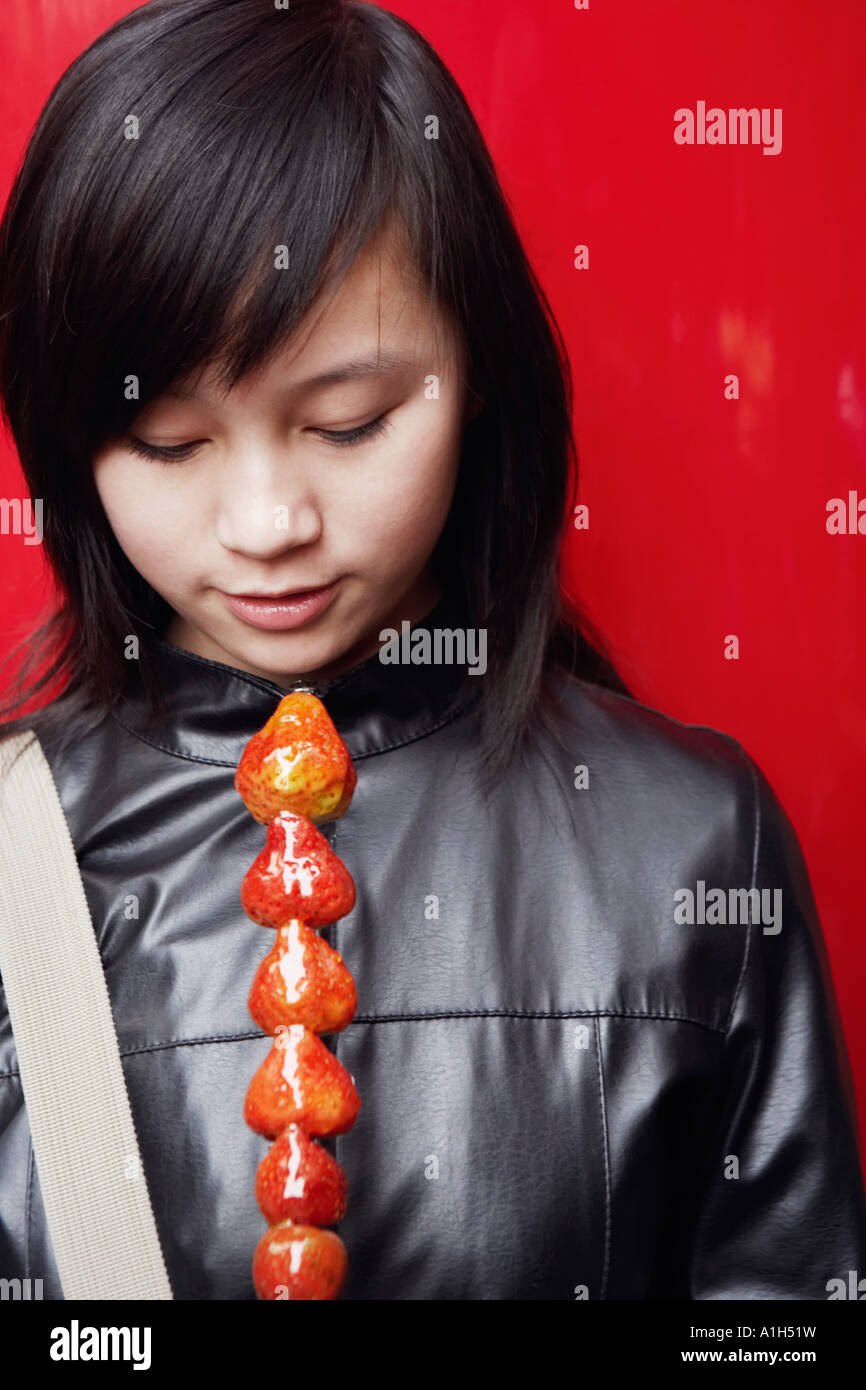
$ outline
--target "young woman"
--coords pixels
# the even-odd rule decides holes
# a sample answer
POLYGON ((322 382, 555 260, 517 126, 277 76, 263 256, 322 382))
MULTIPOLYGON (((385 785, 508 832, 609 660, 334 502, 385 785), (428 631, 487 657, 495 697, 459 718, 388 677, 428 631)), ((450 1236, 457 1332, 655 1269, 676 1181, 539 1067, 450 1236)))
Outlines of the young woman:
MULTIPOLYGON (((363 1103, 353 1128, 326 1143, 348 1175, 346 1299, 827 1299, 832 1281, 866 1266, 866 1222, 850 1074, 819 923, 798 842, 763 773, 731 737, 670 719, 632 700, 559 598, 558 555, 574 482, 568 368, 554 320, 526 260, 473 116, 443 64, 413 29, 376 6, 328 0, 153 0, 108 30, 66 72, 41 113, 0 233, 0 392, 33 498, 44 499, 44 544, 64 601, 37 644, 30 693, 64 688, 39 711, 6 723, 36 731, 58 787, 99 944, 151 1201, 175 1299, 252 1299, 251 1254, 265 1226, 252 1186, 266 1143, 243 1123, 244 1092, 270 1044, 247 1014, 248 985, 273 939, 241 911, 239 887, 264 838, 232 785, 242 749, 294 684, 318 693, 347 743, 359 776, 350 811, 324 830, 357 883, 356 909, 322 933, 352 970, 360 1004, 352 1024, 325 1040, 354 1078, 363 1103), (448 630, 459 660, 409 661, 422 637, 448 630)), ((0 1276, 43 1277, 45 1297, 61 1298, 8 1018, 0 1012, 0 1276)))

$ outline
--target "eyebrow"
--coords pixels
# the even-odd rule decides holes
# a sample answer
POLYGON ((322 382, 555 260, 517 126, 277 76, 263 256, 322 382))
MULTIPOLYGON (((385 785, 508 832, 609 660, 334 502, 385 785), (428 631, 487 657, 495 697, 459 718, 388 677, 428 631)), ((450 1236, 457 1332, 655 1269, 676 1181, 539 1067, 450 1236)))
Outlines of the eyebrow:
MULTIPOLYGON (((400 353, 384 350, 377 354, 366 354, 347 361, 327 371, 297 382, 293 389, 300 392, 313 390, 356 378, 392 375, 417 365, 413 358, 400 353)), ((163 398, 189 401, 198 399, 197 394, 180 386, 167 389, 163 394, 163 398)))

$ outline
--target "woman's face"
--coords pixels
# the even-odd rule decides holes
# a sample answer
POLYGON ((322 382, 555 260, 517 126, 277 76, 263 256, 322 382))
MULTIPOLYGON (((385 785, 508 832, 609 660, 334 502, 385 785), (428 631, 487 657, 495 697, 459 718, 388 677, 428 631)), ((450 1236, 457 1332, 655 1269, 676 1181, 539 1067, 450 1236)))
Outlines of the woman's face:
POLYGON ((168 394, 143 409, 127 436, 108 444, 94 461, 95 484, 117 540, 134 567, 175 610, 165 639, 191 651, 286 684, 299 675, 327 679, 377 651, 379 629, 422 618, 441 596, 428 564, 452 504, 467 408, 462 341, 442 316, 433 315, 396 242, 384 235, 366 247, 317 321, 318 304, 298 335, 278 358, 219 397, 210 371, 183 385, 190 398, 168 394), (271 610, 232 603, 227 596, 279 595, 333 585, 325 606, 271 610), (179 452, 170 462, 141 456, 133 440, 179 452), (346 443, 333 437, 353 430, 346 443))

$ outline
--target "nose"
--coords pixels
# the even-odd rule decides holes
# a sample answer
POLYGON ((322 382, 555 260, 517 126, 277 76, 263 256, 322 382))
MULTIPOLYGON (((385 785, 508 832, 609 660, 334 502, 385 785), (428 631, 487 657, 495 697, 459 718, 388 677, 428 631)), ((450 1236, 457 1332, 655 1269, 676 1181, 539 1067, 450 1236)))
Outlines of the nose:
POLYGON ((323 519, 320 504, 306 476, 293 465, 284 451, 276 448, 257 447, 235 453, 225 473, 220 489, 216 530, 218 541, 227 549, 265 558, 314 542, 322 533, 323 519))

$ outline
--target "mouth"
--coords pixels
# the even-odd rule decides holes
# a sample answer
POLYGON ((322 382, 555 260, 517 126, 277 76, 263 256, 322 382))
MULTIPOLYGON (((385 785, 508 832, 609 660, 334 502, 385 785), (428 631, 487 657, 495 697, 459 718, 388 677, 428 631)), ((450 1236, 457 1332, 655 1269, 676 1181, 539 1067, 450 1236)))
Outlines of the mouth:
POLYGON ((304 597, 314 593, 318 593, 332 586, 337 581, 333 581, 329 584, 324 584, 273 593, 264 593, 246 592, 235 594, 227 594, 225 596, 255 602, 275 602, 304 597))
POLYGON ((222 596, 229 610, 237 617, 248 624, 262 629, 275 630, 286 630, 299 627, 311 621, 327 608, 336 596, 340 583, 339 579, 325 585, 293 590, 278 594, 232 594, 222 591, 222 596))

